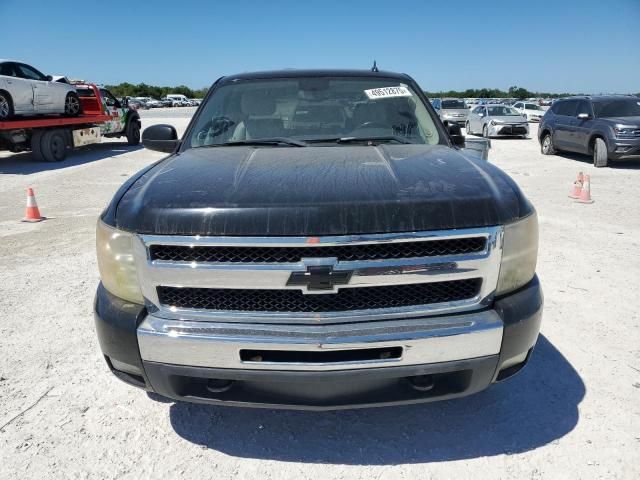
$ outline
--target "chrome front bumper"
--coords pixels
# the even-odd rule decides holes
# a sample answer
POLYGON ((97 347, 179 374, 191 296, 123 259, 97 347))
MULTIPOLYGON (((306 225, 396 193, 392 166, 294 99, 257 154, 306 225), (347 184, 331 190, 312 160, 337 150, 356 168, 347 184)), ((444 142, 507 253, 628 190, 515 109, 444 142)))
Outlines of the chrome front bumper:
POLYGON ((148 315, 138 327, 137 336, 142 361, 178 365, 226 369, 308 371, 333 371, 372 368, 420 365, 477 358, 499 354, 503 337, 503 321, 493 309, 478 312, 440 317, 342 324, 310 325, 283 325, 249 324, 171 320, 148 315), (356 361, 321 362, 289 361, 246 361, 241 358, 240 350, 300 352, 321 352, 398 347, 402 349, 398 357, 356 361))

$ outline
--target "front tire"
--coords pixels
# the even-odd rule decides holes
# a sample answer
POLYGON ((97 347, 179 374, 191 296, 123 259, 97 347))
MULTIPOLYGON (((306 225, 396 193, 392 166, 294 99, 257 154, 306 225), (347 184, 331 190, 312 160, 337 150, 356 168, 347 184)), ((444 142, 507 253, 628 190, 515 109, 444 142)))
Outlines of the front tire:
POLYGON ((545 133, 542 139, 541 146, 541 153, 544 155, 554 155, 556 152, 555 148, 553 144, 553 139, 551 133, 545 133))
POLYGON ((593 162, 595 167, 598 168, 606 167, 608 163, 608 154, 607 147, 605 141, 601 138, 596 138, 595 140, 593 152, 593 162))
POLYGON ((473 135, 473 132, 471 130, 470 123, 471 122, 467 121, 465 127, 467 136, 468 135, 473 135))
POLYGON ((482 131, 482 136, 485 138, 489 138, 489 136, 488 129, 486 125, 484 125, 482 131))
POLYGON ((8 93, 4 92, 0 92, 0 121, 8 120, 12 117, 13 113, 13 105, 11 97, 8 93))
POLYGON ((129 146, 137 146, 140 142, 140 125, 138 121, 133 119, 128 122, 126 130, 126 135, 127 141, 129 146))
POLYGON ((69 92, 67 95, 65 100, 64 113, 67 116, 73 117, 77 116, 81 114, 81 106, 80 101, 78 95, 74 92, 69 92))

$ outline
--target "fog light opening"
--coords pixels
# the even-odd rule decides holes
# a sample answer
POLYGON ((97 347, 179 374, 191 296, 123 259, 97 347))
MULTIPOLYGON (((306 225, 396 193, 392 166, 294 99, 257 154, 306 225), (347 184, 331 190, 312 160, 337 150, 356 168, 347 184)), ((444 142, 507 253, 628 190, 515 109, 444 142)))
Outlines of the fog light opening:
POLYGON ((433 389, 435 384, 433 375, 421 375, 417 376, 408 377, 407 379, 412 387, 413 388, 418 391, 425 392, 429 391, 433 389))
POLYGON ((220 379, 210 379, 207 383, 206 389, 213 393, 220 393, 228 391, 233 385, 234 381, 230 380, 220 379))

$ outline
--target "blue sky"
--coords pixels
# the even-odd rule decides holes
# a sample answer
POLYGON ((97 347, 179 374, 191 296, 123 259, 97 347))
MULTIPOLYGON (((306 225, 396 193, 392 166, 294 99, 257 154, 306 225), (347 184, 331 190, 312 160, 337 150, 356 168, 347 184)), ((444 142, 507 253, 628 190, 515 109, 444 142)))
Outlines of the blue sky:
POLYGON ((138 82, 160 85, 208 86, 219 76, 246 71, 285 68, 369 68, 375 58, 381 69, 410 73, 425 90, 521 86, 532 90, 558 92, 640 92, 640 0, 506 1, 498 0, 454 1, 332 1, 253 1, 85 0, 0 0, 0 57, 20 59, 49 74, 64 74, 101 83, 138 82))

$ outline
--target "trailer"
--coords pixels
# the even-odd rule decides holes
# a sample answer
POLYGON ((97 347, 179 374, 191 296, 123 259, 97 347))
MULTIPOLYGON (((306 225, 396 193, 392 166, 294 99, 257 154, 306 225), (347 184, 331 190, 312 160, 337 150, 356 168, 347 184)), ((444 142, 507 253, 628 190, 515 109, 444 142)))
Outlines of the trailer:
POLYGON ((76 84, 83 113, 77 117, 47 116, 14 119, 0 122, 0 150, 8 150, 14 152, 31 151, 36 161, 57 162, 64 160, 69 150, 86 145, 101 142, 102 137, 113 137, 126 136, 130 145, 137 145, 140 140, 140 119, 137 112, 122 105, 107 91, 93 84, 76 84))

